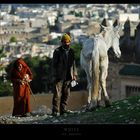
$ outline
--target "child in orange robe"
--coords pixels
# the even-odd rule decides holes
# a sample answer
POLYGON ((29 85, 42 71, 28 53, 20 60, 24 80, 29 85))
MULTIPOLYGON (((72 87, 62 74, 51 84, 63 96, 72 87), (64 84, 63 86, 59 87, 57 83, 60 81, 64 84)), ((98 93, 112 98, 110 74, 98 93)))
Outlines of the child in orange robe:
POLYGON ((18 58, 15 62, 13 66, 13 68, 11 72, 11 80, 13 84, 13 94, 14 104, 12 116, 27 116, 27 114, 29 115, 31 111, 30 102, 30 88, 28 83, 33 79, 33 75, 30 69, 23 59, 22 58, 18 58))

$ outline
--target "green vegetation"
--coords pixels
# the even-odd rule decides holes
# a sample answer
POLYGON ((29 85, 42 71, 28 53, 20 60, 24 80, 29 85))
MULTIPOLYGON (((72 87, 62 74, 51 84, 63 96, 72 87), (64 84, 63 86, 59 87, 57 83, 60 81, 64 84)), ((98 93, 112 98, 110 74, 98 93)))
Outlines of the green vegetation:
POLYGON ((0 46, 0 58, 5 57, 5 54, 3 52, 3 46, 0 46))
POLYGON ((75 12, 75 16, 78 17, 83 17, 83 16, 82 12, 75 12))
MULTIPOLYGON (((91 112, 86 112, 70 114, 66 116, 56 118, 58 119, 58 123, 64 123, 77 124, 75 123, 82 124, 136 124, 140 123, 140 96, 132 96, 128 98, 126 98, 126 99, 113 102, 112 106, 107 108, 103 107, 98 108, 95 110, 91 112)), ((47 118, 45 121, 48 122, 53 121, 53 119, 51 120, 47 118)))
MULTIPOLYGON (((30 82, 32 90, 36 95, 36 93, 40 93, 44 92, 47 93, 50 89, 51 91, 51 85, 50 87, 51 81, 51 59, 47 57, 42 58, 36 57, 30 58, 32 57, 27 57, 24 59, 26 63, 27 63, 31 70, 33 74, 33 81, 30 82)), ((6 69, 7 75, 7 80, 10 81, 10 72, 12 68, 14 61, 8 65, 6 69)), ((4 93, 3 95, 5 95, 4 93)))
POLYGON ((31 59, 27 58, 25 60, 31 69, 33 73, 34 77, 33 81, 31 83, 31 87, 34 93, 39 93, 44 92, 46 93, 50 91, 52 87, 50 86, 52 86, 51 75, 52 75, 51 68, 51 64, 52 60, 50 58, 46 57, 43 58, 35 57, 31 59))
POLYGON ((54 39, 53 39, 47 42, 47 44, 52 45, 58 45, 60 42, 60 38, 59 37, 54 39))
MULTIPOLYGON (((33 94, 40 93, 48 93, 48 92, 52 91, 52 84, 53 86, 52 79, 52 72, 51 67, 52 59, 47 57, 40 58, 40 57, 33 57, 27 56, 29 57, 24 58, 25 62, 27 63, 31 70, 33 74, 33 80, 30 84, 33 92, 35 93, 33 94)), ((86 88, 86 81, 85 77, 86 77, 85 73, 80 69, 80 52, 82 47, 78 44, 73 44, 71 47, 74 49, 75 53, 77 69, 78 69, 78 83, 79 83, 77 87, 76 87, 71 90, 77 90, 81 89, 86 88)), ((3 83, 2 77, 1 80, 0 87, 4 86, 4 88, 1 88, 0 92, 0 96, 12 95, 11 94, 11 86, 8 87, 8 84, 11 83, 10 78, 10 72, 12 68, 14 60, 13 62, 9 64, 6 68, 6 70, 7 76, 6 74, 7 82, 5 83, 3 83), (4 91, 9 91, 9 93, 4 91)), ((1 68, 2 70, 2 67, 1 68)))
POLYGON ((3 96, 11 96, 13 92, 12 89, 13 91, 11 83, 9 81, 7 82, 3 82, 1 77, 0 84, 0 97, 3 96))
POLYGON ((17 41, 16 37, 12 36, 10 39, 10 42, 17 42, 17 41))
POLYGON ((76 43, 72 45, 71 48, 73 48, 75 53, 76 64, 79 68, 80 64, 80 54, 82 47, 79 43, 76 43))

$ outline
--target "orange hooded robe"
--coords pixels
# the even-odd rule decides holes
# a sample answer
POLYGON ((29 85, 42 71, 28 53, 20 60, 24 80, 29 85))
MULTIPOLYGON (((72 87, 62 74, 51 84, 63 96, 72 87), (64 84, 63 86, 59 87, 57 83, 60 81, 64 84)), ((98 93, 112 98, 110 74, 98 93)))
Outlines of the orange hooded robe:
POLYGON ((22 58, 18 58, 20 59, 17 59, 11 72, 11 80, 13 84, 13 94, 14 104, 13 111, 12 115, 15 116, 24 116, 26 113, 31 112, 30 101, 30 89, 27 83, 23 84, 19 81, 22 80, 23 80, 23 79, 26 73, 27 74, 29 75, 29 79, 31 80, 33 79, 33 75, 30 69, 27 65, 22 58), (21 71, 18 71, 17 68, 19 64, 22 64, 22 68, 21 71))

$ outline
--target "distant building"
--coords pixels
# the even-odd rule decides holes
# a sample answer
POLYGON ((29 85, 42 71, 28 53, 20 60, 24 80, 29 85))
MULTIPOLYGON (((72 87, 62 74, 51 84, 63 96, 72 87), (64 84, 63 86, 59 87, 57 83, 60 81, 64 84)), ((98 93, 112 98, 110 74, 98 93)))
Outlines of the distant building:
POLYGON ((72 23, 68 21, 64 22, 59 22, 57 25, 59 33, 60 32, 67 32, 71 29, 72 25, 72 23))
POLYGON ((121 76, 121 97, 120 97, 121 99, 131 96, 140 95, 140 65, 135 65, 129 64, 131 65, 125 65, 119 72, 119 73, 121 76))
POLYGON ((139 14, 135 13, 137 14, 133 13, 128 13, 130 14, 127 13, 123 14, 125 13, 119 15, 119 20, 120 22, 124 22, 129 18, 131 22, 138 22, 139 20, 139 14))

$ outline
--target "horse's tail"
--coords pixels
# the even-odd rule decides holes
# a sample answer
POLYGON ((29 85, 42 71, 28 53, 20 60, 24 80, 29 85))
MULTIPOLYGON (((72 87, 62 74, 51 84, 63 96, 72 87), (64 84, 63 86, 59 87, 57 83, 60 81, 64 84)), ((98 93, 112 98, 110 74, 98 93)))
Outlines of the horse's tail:
POLYGON ((91 62, 92 66, 92 70, 91 68, 92 76, 93 81, 92 79, 93 82, 92 85, 92 100, 96 102, 98 97, 99 85, 99 60, 100 62, 99 57, 99 52, 97 47, 96 45, 92 53, 92 64, 91 62))

